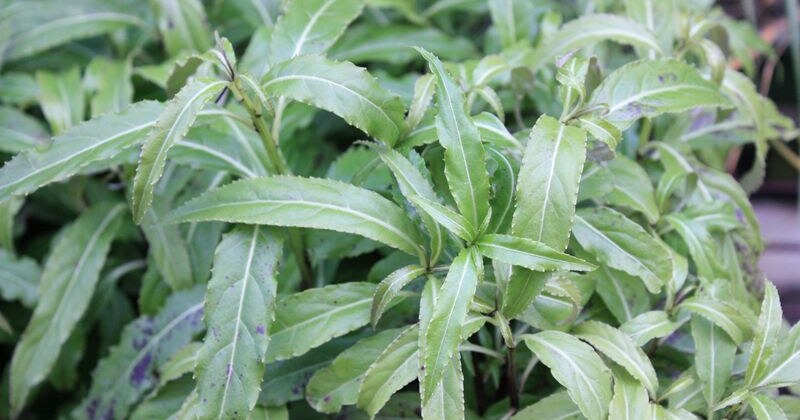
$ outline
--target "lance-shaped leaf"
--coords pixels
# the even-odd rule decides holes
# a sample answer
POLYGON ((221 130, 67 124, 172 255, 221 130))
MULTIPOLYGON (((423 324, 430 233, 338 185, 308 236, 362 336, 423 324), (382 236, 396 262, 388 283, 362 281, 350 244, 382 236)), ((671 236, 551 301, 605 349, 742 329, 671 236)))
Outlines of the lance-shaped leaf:
POLYGON ((756 326, 745 378, 746 385, 751 385, 760 379, 766 372, 776 344, 782 321, 782 310, 777 289, 770 281, 765 282, 764 298, 762 302, 760 315, 756 326))
POLYGON ((161 37, 165 47, 170 56, 176 56, 182 52, 202 52, 208 50, 211 46, 211 34, 208 27, 208 20, 202 2, 195 0, 184 0, 180 1, 168 0, 154 0, 153 6, 161 37))
POLYGON ((330 365, 315 372, 306 386, 306 398, 310 405, 316 410, 323 413, 338 413, 343 405, 355 404, 358 399, 358 391, 367 371, 376 360, 401 333, 401 329, 393 329, 378 333, 370 337, 361 340, 337 356, 330 365))
POLYGON ((779 341, 770 363, 767 373, 757 382, 756 387, 761 387, 765 386, 774 387, 778 387, 796 384, 800 379, 800 323, 797 323, 791 328, 786 339, 779 341))
POLYGON ((3 12, 10 13, 13 18, 7 17, 8 33, 3 33, 9 37, 4 43, 3 58, 8 61, 18 60, 56 46, 77 40, 115 31, 132 25, 144 27, 144 22, 134 15, 120 12, 108 7, 100 7, 103 3, 94 2, 66 3, 55 3, 43 1, 33 1, 24 3, 13 4, 3 12))
POLYGON ((640 226, 615 210, 608 208, 598 208, 578 211, 573 228, 573 234, 582 247, 595 256, 599 262, 610 267, 640 278, 651 293, 658 293, 662 285, 670 280, 672 273, 672 261, 668 251, 663 244, 655 239, 640 226))
POLYGON ((635 341, 637 345, 642 346, 652 339, 664 337, 673 333, 680 325, 670 320, 668 314, 663 311, 650 311, 641 314, 631 319, 624 323, 619 327, 620 331, 626 333, 635 341))
POLYGON ((312 289, 290 295, 278 301, 275 312, 275 319, 269 330, 271 339, 266 358, 270 362, 300 355, 334 338, 345 334, 369 323, 370 315, 370 307, 375 289, 374 283, 351 282, 312 289))
POLYGON ((168 201, 159 199, 146 213, 141 224, 141 228, 147 240, 156 267, 166 283, 174 290, 189 288, 193 282, 191 261, 186 242, 177 225, 167 225, 162 222, 168 211, 168 201))
POLYGON ((207 101, 211 99, 221 91, 227 82, 218 80, 214 81, 195 79, 181 90, 166 106, 159 116, 156 124, 150 132, 142 147, 140 158, 133 184, 132 201, 132 209, 134 218, 137 222, 141 221, 145 213, 152 203, 155 184, 162 177, 169 149, 178 141, 184 137, 193 124, 199 112, 207 101))
POLYGON ((358 407, 363 409, 373 416, 383 407, 392 395, 416 378, 419 365, 418 343, 419 329, 416 324, 408 327, 393 341, 385 349, 372 364, 367 371, 359 390, 357 402, 358 407))
POLYGON ((364 69, 347 62, 336 62, 317 55, 309 55, 297 57, 273 66, 263 79, 263 90, 268 95, 293 99, 331 112, 341 117, 350 124, 391 146, 395 143, 405 129, 405 107, 400 97, 386 90, 364 69))
POLYGON ((49 374, 59 355, 61 347, 67 340, 89 304, 112 241, 122 222, 125 206, 114 203, 101 203, 89 209, 62 233, 55 243, 42 272, 39 301, 29 322, 14 352, 11 363, 10 388, 11 411, 13 416, 22 409, 32 388, 40 383, 49 374))
POLYGON ((452 233, 464 240, 469 242, 474 240, 477 233, 477 228, 461 215, 457 212, 439 203, 420 197, 412 197, 410 201, 438 224, 442 226, 452 233))
POLYGON ((703 78, 697 69, 686 63, 670 59, 662 60, 642 60, 630 63, 619 68, 606 77, 593 93, 591 104, 605 104, 608 108, 604 118, 622 130, 629 127, 633 122, 643 117, 652 117, 665 113, 676 113, 699 107, 711 107, 726 106, 730 103, 725 96, 721 94, 718 86, 712 82, 703 78))
POLYGON ((486 157, 477 128, 467 112, 464 96, 455 81, 448 75, 439 59, 425 50, 417 49, 428 62, 431 71, 437 77, 436 102, 438 112, 435 119, 436 130, 439 142, 445 149, 445 172, 450 190, 462 215, 475 227, 481 226, 489 211, 489 179, 485 161, 486 157))
POLYGON ((482 276, 483 267, 481 258, 474 249, 468 248, 461 251, 451 264, 447 275, 436 300, 435 307, 425 331, 426 348, 422 349, 422 355, 424 374, 422 379, 425 392, 422 399, 424 405, 430 399, 437 386, 441 381, 449 364, 451 363, 461 341, 461 329, 465 319, 479 280, 482 276))
POLYGON ((621 366, 634 378, 640 382, 646 388, 650 395, 654 397, 658 388, 658 380, 654 369, 649 359, 641 349, 630 337, 618 330, 606 324, 595 321, 586 321, 577 326, 574 331, 575 335, 589 343, 612 360, 621 366))
POLYGON ((537 241, 509 235, 495 234, 488 234, 480 237, 476 243, 478 250, 487 257, 501 261, 508 264, 524 267, 531 270, 540 271, 572 270, 577 271, 591 271, 597 267, 578 258, 555 250, 537 241))
POLYGON ((83 168, 95 162, 107 161, 128 148, 139 143, 153 126, 163 107, 158 102, 142 101, 117 114, 106 115, 78 125, 53 138, 52 144, 43 150, 33 149, 21 153, 5 164, 0 171, 0 197, 27 194, 47 184, 65 179, 77 173, 83 168))
POLYGON ((683 214, 670 214, 664 218, 669 224, 680 236, 688 248, 697 271, 698 276, 709 280, 716 277, 716 271, 717 263, 713 251, 716 241, 705 226, 698 221, 686 216, 683 214))
POLYGON ((417 229, 399 207, 375 192, 333 180, 287 176, 274 176, 238 181, 210 191, 178 208, 172 215, 172 219, 179 222, 216 220, 231 222, 325 229, 356 234, 375 240, 413 255, 423 255, 417 229))
POLYGON ((627 420, 648 419, 653 418, 647 390, 641 383, 623 370, 616 368, 614 371, 614 380, 613 397, 610 403, 609 410, 609 419, 627 420))
POLYGON ((705 318, 694 315, 691 322, 691 330, 695 346, 695 371, 702 384, 702 392, 708 406, 712 406, 723 397, 730 379, 737 346, 724 331, 705 318))
POLYGON ((563 124, 554 118, 542 115, 533 127, 523 158, 516 195, 517 202, 512 224, 512 228, 515 235, 540 242, 558 251, 563 251, 567 246, 572 225, 580 180, 586 153, 586 133, 581 129, 563 124))
POLYGON ((6 106, 0 106, 0 142, 0 150, 9 153, 15 154, 30 149, 47 145, 49 141, 49 133, 40 120, 32 117, 18 109, 6 106))
POLYGON ((681 303, 680 307, 708 319, 727 333, 735 343, 740 344, 752 337, 752 327, 753 323, 746 314, 739 310, 733 305, 723 302, 714 301, 706 298, 695 297, 687 300, 681 303))
POLYGON ((605 418, 612 398, 611 385, 611 373, 591 347, 571 335, 557 331, 544 331, 536 334, 523 336, 525 343, 550 370, 554 378, 565 387, 572 400, 577 404, 584 416, 592 420, 605 418))
POLYGON ((74 67, 61 73, 53 73, 46 71, 37 71, 36 76, 38 87, 38 101, 44 115, 50 126, 53 133, 59 134, 83 120, 85 111, 85 101, 83 89, 81 85, 80 68, 74 67))
MULTIPOLYGON (((407 159, 397 151, 390 149, 380 149, 379 155, 383 161, 393 174, 402 193, 409 200, 413 197, 420 197, 427 200, 438 202, 438 199, 429 180, 407 159)), ((445 238, 445 234, 435 219, 427 214, 427 212, 421 211, 420 216, 427 230, 430 237, 430 259, 429 264, 435 264, 439 257, 444 246, 445 238)))
POLYGON ((606 165, 613 180, 613 189, 602 199, 611 205, 625 207, 642 213, 651 224, 656 223, 659 217, 659 213, 655 198, 653 187, 649 180, 648 175, 639 164, 623 155, 619 155, 606 165))
POLYGON ((528 2, 519 2, 512 0, 489 0, 488 5, 493 25, 499 34, 504 48, 508 48, 512 46, 519 40, 527 40, 530 30, 530 20, 533 16, 533 4, 528 2))
POLYGON ((751 394, 747 400, 757 420, 787 420, 788 418, 786 414, 778 403, 772 397, 761 394, 751 394))
POLYGON ((318 54, 323 53, 334 44, 352 21, 360 15, 364 5, 364 0, 308 0, 289 2, 286 12, 277 22, 273 29, 268 50, 271 54, 271 63, 276 64, 301 55, 318 54))
POLYGON ((401 268, 393 272, 378 284, 373 299, 371 310, 371 321, 374 328, 378 321, 391 302, 400 292, 403 287, 413 280, 425 273, 426 268, 416 265, 411 265, 401 268))
POLYGON ((18 300, 23 303, 26 307, 32 307, 36 304, 41 273, 41 269, 34 259, 22 256, 17 258, 12 254, 4 249, 0 249, 0 295, 5 301, 18 300))
POLYGON ((594 14, 570 21, 555 33, 551 34, 534 52, 532 56, 534 68, 550 64, 557 57, 577 49, 592 45, 601 41, 610 40, 623 44, 637 46, 657 52, 661 52, 658 42, 650 31, 642 25, 622 17, 606 14, 594 14))
POLYGON ((525 420, 533 418, 553 419, 562 420, 578 420, 582 418, 581 411, 578 407, 572 400, 567 392, 562 390, 554 393, 521 410, 514 415, 510 420, 525 420))
POLYGON ((162 365, 188 344, 195 335, 204 329, 202 321, 203 299, 203 290, 200 286, 189 290, 180 292, 169 297, 163 307, 156 316, 142 316, 124 328, 118 345, 112 348, 108 356, 101 360, 94 371, 91 389, 79 408, 75 409, 78 416, 92 420, 117 416, 124 418, 133 404, 158 382, 155 372, 155 368, 162 365))
POLYGON ((200 402, 198 409, 198 418, 227 418, 250 412, 257 401, 265 364, 265 357, 269 340, 267 330, 274 317, 277 266, 280 260, 282 251, 282 240, 266 228, 258 226, 241 226, 225 236, 215 252, 213 273, 208 285, 204 312, 208 329, 203 345, 198 354, 195 374, 200 402))

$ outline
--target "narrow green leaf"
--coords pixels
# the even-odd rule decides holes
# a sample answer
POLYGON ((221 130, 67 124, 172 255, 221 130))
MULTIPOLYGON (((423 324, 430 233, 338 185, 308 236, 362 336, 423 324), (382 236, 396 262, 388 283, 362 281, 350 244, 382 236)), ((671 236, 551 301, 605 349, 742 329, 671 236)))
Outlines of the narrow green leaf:
POLYGON ((540 242, 532 240, 509 235, 493 234, 482 235, 476 243, 478 250, 487 257, 501 261, 508 264, 519 266, 536 271, 555 271, 559 270, 590 271, 597 267, 580 259, 564 253, 556 251, 540 242))
POLYGON ((533 15, 533 4, 526 2, 520 2, 512 0, 492 0, 488 1, 489 9, 493 24, 499 34, 503 47, 508 48, 512 46, 518 41, 527 39, 530 31, 530 20, 533 15))
POLYGON ((38 298, 38 291, 41 273, 41 269, 35 260, 31 258, 22 256, 16 257, 7 250, 0 249, 0 294, 5 301, 18 300, 27 307, 34 307, 38 298))
POLYGON ((409 199, 414 204, 437 223, 452 233, 464 240, 470 242, 478 235, 477 228, 457 212, 439 203, 417 196, 409 199))
POLYGON ((613 184, 613 190, 605 196, 603 200, 612 205, 625 207, 642 213, 651 224, 655 224, 659 217, 659 211, 655 199, 654 190, 648 175, 640 165, 631 159, 621 154, 606 164, 606 166, 612 176, 613 184))
POLYGON ((438 140, 445 149, 445 172, 451 192, 462 215, 475 227, 481 226, 489 211, 489 177, 486 169, 485 154, 478 130, 467 111, 463 94, 453 79, 448 75, 439 59, 425 50, 417 49, 428 62, 430 70, 437 78, 436 100, 438 112, 435 119, 438 140))
POLYGON ((358 400, 358 391, 369 368, 376 360, 401 333, 399 328, 380 332, 372 336, 361 340, 337 356, 330 365, 315 372, 306 386, 306 398, 309 404, 316 410, 322 413, 338 413, 344 405, 355 404, 358 400))
POLYGON ((557 331, 544 331, 536 334, 523 336, 525 343, 550 370, 554 378, 566 388, 570 397, 588 419, 605 419, 607 414, 612 396, 610 371, 591 347, 570 335, 557 331))
POLYGON ((169 382, 177 380, 183 376, 194 371, 198 352, 203 343, 193 341, 183 347, 173 355, 164 363, 158 367, 158 384, 157 389, 162 388, 169 382))
POLYGON ((541 418, 551 420, 576 420, 585 419, 577 405, 572 400, 566 391, 558 391, 517 412, 510 420, 525 420, 533 418, 541 418))
POLYGON ((707 228, 699 222, 688 217, 682 214, 670 214, 664 218, 669 224, 680 236, 688 248, 696 269, 698 277, 710 280, 715 278, 718 270, 715 268, 718 266, 713 252, 713 248, 717 242, 711 235, 707 228))
POLYGON ((721 94, 718 86, 702 77, 698 70, 686 63, 671 59, 662 60, 641 60, 630 63, 619 68, 607 76, 594 92, 591 99, 591 104, 605 104, 608 108, 604 118, 615 125, 621 130, 628 128, 633 122, 643 117, 652 117, 665 113, 676 113, 699 107, 713 107, 728 106, 730 102, 721 94))
POLYGON ((627 321, 620 326, 619 330, 629 335, 635 341, 637 345, 642 346, 652 339, 665 337, 673 333, 680 325, 670 320, 668 314, 663 311, 650 311, 638 315, 627 321))
POLYGON ((439 383, 428 402, 422 406, 422 416, 425 418, 442 419, 465 419, 464 396, 464 379, 462 370, 460 353, 457 352, 446 369, 441 383, 439 383))
POLYGON ((334 62, 316 54, 297 57, 273 66, 264 78, 262 87, 267 95, 287 97, 331 112, 342 117, 345 121, 390 146, 394 144, 405 131, 405 106, 398 96, 386 90, 364 69, 347 62, 334 62))
POLYGON ((731 377, 736 349, 736 345, 724 331, 705 318, 698 316, 692 316, 691 330, 695 346, 695 370, 702 384, 702 392, 709 407, 713 406, 723 397, 731 377))
POLYGON ((450 268, 436 300, 435 308, 425 331, 425 339, 427 346, 424 350, 423 360, 424 374, 422 379, 426 395, 422 395, 423 405, 429 401, 439 383, 443 380, 447 367, 451 363, 461 341, 461 329, 483 270, 482 261, 475 250, 470 247, 461 251, 451 264, 450 268))
POLYGON ((258 226, 242 226, 227 234, 219 244, 215 253, 213 274, 209 282, 204 311, 208 332, 198 355, 195 374, 200 402, 197 409, 199 418, 228 418, 250 412, 256 403, 263 374, 265 357, 270 338, 266 333, 274 317, 274 304, 277 286, 275 278, 282 251, 282 240, 266 228, 258 226))
POLYGON ((147 240, 155 265, 166 283, 174 290, 189 288, 193 283, 193 276, 189 252, 186 241, 176 225, 167 225, 162 222, 169 209, 166 200, 157 200, 151 208, 147 211, 141 224, 141 228, 147 240))
POLYGON ((745 378, 745 384, 749 386, 760 380, 766 372, 775 347, 782 322, 782 312, 781 305, 777 289, 772 282, 766 281, 760 315, 756 326, 745 378))
POLYGON ((268 331, 271 337, 266 358, 268 362, 290 358, 300 355, 334 338, 345 334, 369 323, 370 306, 375 289, 374 283, 351 282, 302 291, 278 300, 275 310, 275 319, 268 331))
POLYGON ((512 267, 511 275, 503 301, 502 314, 508 318, 516 318, 526 310, 543 289, 550 273, 538 272, 518 267, 512 267))
POLYGON ((182 52, 203 52, 211 48, 211 33, 208 27, 208 20, 202 3, 198 0, 155 0, 153 4, 160 34, 168 54, 173 57, 178 55, 182 52))
POLYGON ((18 109, 5 106, 0 106, 0 150, 9 153, 15 154, 27 150, 37 148, 43 149, 49 142, 49 133, 40 120, 32 117, 18 109))
POLYGON ((120 112, 131 104, 133 97, 133 85, 130 79, 132 71, 130 61, 113 61, 106 58, 94 58, 85 69, 84 82, 89 90, 94 92, 90 102, 91 116, 94 117, 111 112, 116 113, 120 112))
POLYGON ((693 297, 681 303, 680 307, 705 318, 724 330, 731 338, 735 343, 740 344, 752 337, 753 332, 751 323, 747 316, 734 306, 724 302, 719 302, 704 298, 693 297))
POLYGON ((519 140, 510 133, 503 122, 494 114, 487 112, 482 112, 473 116, 473 120, 479 131, 482 142, 494 145, 501 149, 521 150, 523 147, 519 140))
POLYGON ((670 280, 672 273, 672 262, 669 254, 661 242, 657 241, 640 226, 615 210, 608 208, 598 208, 578 211, 573 228, 573 234, 582 247, 595 256, 599 262, 610 267, 640 278, 651 293, 658 293, 662 285, 670 280))
POLYGON ((418 345, 419 329, 416 324, 408 327, 384 350, 367 371, 359 390, 357 406, 373 416, 383 407, 392 395, 416 378, 419 365, 418 345))
POLYGON ((578 325, 574 330, 575 335, 589 343, 612 360, 621 366, 634 378, 641 383, 651 396, 655 397, 658 386, 658 380, 654 369, 648 357, 632 339, 619 330, 601 322, 593 321, 587 321, 578 325))
POLYGON ((36 76, 38 87, 38 100, 43 113, 50 126, 53 133, 57 135, 82 121, 84 117, 85 107, 84 98, 79 68, 74 67, 61 73, 53 73, 45 71, 37 71, 36 76))
POLYGON ((151 388, 158 382, 154 367, 162 365, 191 341, 196 334, 203 330, 202 316, 204 291, 200 286, 189 290, 176 293, 170 297, 156 316, 141 316, 124 328, 118 345, 111 348, 110 353, 99 362, 92 375, 93 380, 89 393, 74 413, 79 417, 95 420, 116 416, 125 417, 131 407, 151 388))
POLYGON ((383 313, 388 307, 392 301, 408 283, 425 273, 426 268, 416 265, 410 265, 394 271, 378 284, 373 299, 371 310, 371 324, 375 327, 383 313))
POLYGON ((610 403, 609 410, 609 419, 624 420, 651 419, 653 415, 651 411, 651 407, 649 403, 648 393, 644 386, 630 375, 623 370, 618 369, 614 369, 614 378, 613 397, 610 403))
POLYGON ((167 153, 173 145, 184 137, 194 122, 198 113, 206 102, 218 94, 228 82, 222 81, 213 81, 194 79, 181 90, 166 106, 159 116, 156 124, 150 132, 143 145, 139 162, 133 184, 132 201, 132 210, 134 218, 137 222, 141 221, 153 200, 153 190, 157 181, 161 178, 166 164, 167 153))
POLYGON ((757 382, 756 387, 778 387, 796 384, 800 379, 800 323, 796 323, 791 329, 785 339, 778 342, 766 374, 757 382))
POLYGON ((21 153, 5 164, 0 171, 0 196, 7 196, 28 194, 47 184, 68 178, 92 163, 107 161, 132 146, 142 141, 154 124, 163 107, 160 103, 149 101, 142 101, 117 114, 106 115, 78 125, 53 138, 52 145, 42 150, 33 149, 21 153))
POLYGON ((558 251, 563 251, 568 243, 574 215, 579 183, 586 154, 586 134, 583 130, 563 124, 554 118, 544 115, 538 119, 531 132, 521 166, 516 194, 517 202, 512 224, 512 229, 515 235, 541 242, 558 251))
POLYGON ((268 50, 271 55, 271 64, 277 64, 301 55, 318 54, 323 53, 334 44, 352 21, 360 15, 364 5, 364 0, 296 0, 289 2, 285 13, 277 22, 273 29, 268 50))
POLYGON ((231 222, 326 229, 356 234, 375 240, 413 255, 423 255, 416 227, 396 205, 374 192, 333 180, 284 176, 273 176, 235 182, 208 192, 178 208, 172 215, 172 220, 180 222, 216 220, 231 222))
POLYGON ((751 394, 747 400, 757 420, 788 420, 788 418, 781 407, 773 398, 766 395, 758 394, 751 394))
POLYGON ((50 256, 46 262, 42 273, 39 302, 14 352, 11 363, 10 395, 11 411, 14 416, 22 410, 32 388, 44 380, 57 360, 61 347, 65 343, 88 306, 112 241, 122 222, 125 208, 122 204, 102 203, 89 209, 64 231, 54 245, 50 256))

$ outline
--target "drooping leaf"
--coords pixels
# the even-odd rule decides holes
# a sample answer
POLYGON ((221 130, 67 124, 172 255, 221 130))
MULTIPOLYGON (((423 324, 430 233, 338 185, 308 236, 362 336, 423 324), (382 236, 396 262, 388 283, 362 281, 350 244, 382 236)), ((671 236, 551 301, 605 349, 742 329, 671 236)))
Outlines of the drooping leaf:
POLYGON ((655 396, 658 386, 658 380, 654 369, 648 357, 633 340, 619 330, 601 322, 593 321, 589 321, 579 324, 574 331, 575 335, 591 344, 595 348, 625 369, 627 373, 641 383, 651 396, 655 396))
POLYGON ((370 317, 370 307, 376 286, 370 283, 351 282, 303 291, 278 300, 275 311, 275 319, 269 329, 270 341, 266 357, 267 362, 285 359, 300 355, 330 340, 368 324, 370 317))
POLYGON ((450 190, 461 213, 475 228, 481 226, 489 211, 489 177, 486 169, 485 154, 477 128, 467 112, 463 94, 454 81, 447 73, 439 59, 427 51, 418 49, 429 65, 431 72, 435 74, 437 79, 436 102, 438 111, 435 121, 437 135, 440 143, 445 149, 445 172, 450 190))
POLYGON ((424 384, 425 394, 422 399, 424 405, 431 397, 435 389, 443 379, 447 368, 456 352, 461 341, 461 330, 478 283, 483 271, 482 261, 474 249, 468 248, 461 251, 451 264, 447 275, 436 300, 435 307, 428 324, 424 327, 425 333, 426 348, 422 349, 424 374, 422 380, 424 384))
POLYGON ((88 306, 112 241, 121 224, 125 210, 122 204, 106 202, 92 207, 65 230, 53 246, 53 250, 46 262, 42 273, 39 299, 31 319, 15 349, 11 362, 10 397, 12 413, 17 414, 23 408, 32 388, 43 381, 57 360, 61 346, 65 343, 88 306))
POLYGON ((598 208, 578 211, 573 228, 573 234, 582 247, 595 256, 600 263, 606 264, 610 267, 640 278, 651 293, 658 293, 662 285, 670 280, 672 273, 672 262, 669 254, 661 242, 657 241, 640 226, 620 213, 609 208, 598 208))
POLYGON ((106 115, 78 125, 53 138, 52 145, 42 150, 32 149, 16 156, 0 169, 0 196, 6 196, 27 194, 47 184, 65 179, 77 173, 82 169, 93 163, 107 161, 134 145, 140 143, 154 124, 163 107, 160 103, 149 101, 144 101, 125 109, 122 113, 106 115))
POLYGON ((218 80, 214 81, 195 79, 181 90, 166 106, 159 116, 157 122, 148 135, 143 145, 139 162, 133 184, 132 201, 132 211, 136 222, 141 221, 153 201, 153 190, 157 181, 161 178, 166 164, 167 154, 169 150, 174 144, 185 136, 204 104, 220 92, 227 82, 218 80))
POLYGON ((478 250, 487 257, 501 261, 507 264, 521 266, 530 270, 539 271, 554 271, 558 270, 591 271, 597 267, 580 259, 554 250, 540 242, 515 236, 495 234, 482 235, 476 243, 478 250))
POLYGON ((132 406, 151 388, 156 385, 155 367, 163 364, 188 343, 196 334, 204 329, 202 321, 203 299, 203 288, 197 287, 171 296, 157 315, 153 317, 145 315, 135 320, 124 329, 118 345, 112 348, 109 354, 99 362, 93 373, 92 387, 82 403, 76 410, 77 416, 93 420, 116 416, 125 417, 132 406))
POLYGON ((274 304, 277 286, 275 278, 282 251, 282 240, 266 228, 258 226, 242 226, 227 234, 219 244, 215 253, 213 274, 209 283, 204 312, 208 329, 204 343, 198 354, 195 372, 200 403, 198 409, 198 418, 227 418, 250 412, 257 401, 265 364, 265 357, 270 338, 266 333, 274 317, 274 304))
POLYGON ((208 192, 178 208, 172 215, 172 219, 179 222, 215 220, 232 222, 325 229, 356 234, 381 242, 413 255, 422 255, 417 229, 396 205, 374 192, 333 180, 284 176, 273 176, 235 182, 208 192))
POLYGON ((782 321, 782 310, 777 289, 770 281, 765 282, 764 297, 762 302, 760 315, 755 330, 754 337, 747 368, 745 382, 747 385, 751 385, 760 379, 766 372, 776 344, 782 321))
POLYGON ((378 84, 375 78, 364 69, 347 62, 334 62, 316 54, 296 57, 273 66, 264 78, 262 88, 268 96, 281 96, 305 103, 331 112, 375 138, 392 146, 406 129, 404 119, 405 107, 401 99, 378 84))
POLYGON ((306 388, 306 398, 310 405, 316 410, 323 413, 338 413, 343 405, 355 404, 358 399, 358 391, 367 371, 376 360, 401 333, 400 329, 393 329, 380 332, 370 337, 361 340, 348 349, 338 355, 330 365, 315 372, 311 378, 306 388))
POLYGON ((536 334, 523 336, 526 344, 550 370, 554 378, 566 388, 570 397, 580 409, 583 415, 590 419, 602 419, 606 418, 612 396, 610 371, 591 347, 570 335, 557 331, 544 331, 536 334))
POLYGON ((721 94, 718 86, 702 77, 698 71, 690 65, 676 60, 669 59, 665 60, 640 60, 621 67, 607 76, 594 92, 591 99, 591 104, 606 104, 608 109, 604 117, 621 130, 629 127, 633 122, 643 117, 652 117, 665 113, 675 113, 698 107, 713 107, 728 106, 729 102, 725 96, 721 94))

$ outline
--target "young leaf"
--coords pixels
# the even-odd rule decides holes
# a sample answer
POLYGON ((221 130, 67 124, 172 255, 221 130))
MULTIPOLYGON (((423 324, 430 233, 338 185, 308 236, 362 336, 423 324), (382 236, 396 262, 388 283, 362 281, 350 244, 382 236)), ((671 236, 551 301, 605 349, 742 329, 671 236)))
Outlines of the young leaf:
POLYGON ((584 416, 591 420, 606 418, 612 397, 611 388, 611 373, 591 347, 570 335, 557 331, 544 331, 536 334, 523 336, 525 343, 550 370, 554 378, 565 387, 572 400, 577 404, 584 416))
POLYGON ((41 269, 34 259, 22 256, 16 257, 6 250, 0 248, 0 296, 6 301, 19 300, 25 307, 34 307, 38 298, 38 290, 41 273, 41 269))
POLYGON ((273 176, 235 182, 208 192, 178 208, 172 215, 172 220, 180 222, 216 220, 231 222, 326 229, 356 234, 375 240, 413 255, 423 255, 417 229, 404 213, 393 203, 374 192, 333 180, 284 176, 273 176))
POLYGON ((76 412, 81 417, 93 420, 117 416, 125 417, 132 405, 158 382, 154 374, 155 366, 160 366, 186 345, 198 333, 204 329, 202 321, 203 299, 203 289, 198 287, 172 295, 155 317, 143 316, 130 323, 123 331, 118 345, 112 348, 109 354, 99 362, 93 373, 93 382, 88 394, 76 412))
POLYGON ((335 62, 318 55, 310 55, 297 57, 273 66, 263 79, 262 88, 267 95, 290 98, 328 111, 340 116, 347 122, 392 147, 405 130, 405 106, 399 97, 380 86, 374 77, 364 69, 347 62, 335 62))
POLYGON ((582 247, 594 255, 600 263, 606 264, 610 267, 640 278, 651 293, 658 293, 662 285, 670 280, 672 273, 672 264, 670 256, 662 243, 657 241, 640 226, 620 213, 609 208, 580 210, 576 216, 573 234, 582 247))
POLYGON ((578 128, 565 125, 554 118, 544 115, 538 119, 531 132, 520 170, 516 194, 517 203, 513 218, 512 229, 515 235, 543 243, 557 251, 563 251, 568 243, 573 220, 579 184, 586 153, 586 133, 578 128))
POLYGON ((705 318, 698 316, 693 316, 691 322, 691 330, 695 345, 695 371, 702 384, 702 392, 709 407, 713 406, 723 397, 730 379, 736 351, 736 345, 724 331, 705 318))
POLYGON ((56 242, 42 272, 39 302, 15 350, 11 361, 10 388, 11 413, 15 416, 23 408, 31 389, 44 380, 57 360, 60 350, 85 311, 90 301, 112 241, 121 224, 125 209, 123 205, 109 202, 93 206, 64 231, 56 242))
POLYGON ((278 301, 275 310, 275 319, 268 331, 271 337, 266 358, 268 362, 285 359, 300 355, 334 338, 345 334, 369 323, 369 311, 375 289, 375 285, 369 283, 352 282, 311 289, 290 295, 278 301))
POLYGON ((401 329, 393 329, 378 333, 372 336, 359 341, 351 347, 339 354, 330 365, 315 372, 306 386, 306 398, 309 404, 316 410, 322 413, 338 413, 343 405, 355 404, 358 399, 358 391, 367 371, 376 360, 401 333, 401 329))
POLYGON ((451 363, 461 341, 461 328, 476 290, 477 284, 482 275, 482 261, 475 250, 470 247, 461 251, 453 261, 440 291, 429 323, 425 328, 425 336, 426 348, 422 349, 424 373, 422 380, 425 394, 422 399, 423 405, 429 401, 439 383, 443 380, 447 367, 451 363))
POLYGON ((782 310, 777 289, 770 281, 765 281, 764 298, 762 302, 760 314, 756 328, 745 377, 745 384, 749 386, 761 379, 766 372, 776 344, 782 321, 782 310))
POLYGON ((373 416, 383 407, 392 395, 416 378, 420 360, 418 350, 419 329, 416 324, 408 327, 384 350, 367 371, 359 390, 357 406, 373 416))
POLYGON ((605 104, 608 108, 604 118, 622 130, 626 129, 638 119, 644 117, 652 117, 665 113, 676 113, 699 107, 713 107, 728 106, 729 102, 725 96, 721 94, 717 85, 703 78, 695 68, 683 62, 671 59, 662 60, 642 60, 630 63, 619 68, 607 76, 594 92, 591 100, 591 104, 605 104))
POLYGON ((108 161, 128 148, 141 142, 152 127, 164 107, 159 103, 150 101, 142 101, 117 114, 106 115, 78 125, 53 138, 52 144, 44 150, 33 149, 21 153, 6 163, 0 170, 0 197, 28 194, 47 184, 65 179, 75 174, 92 163, 108 161))
POLYGON ((418 196, 410 198, 410 201, 438 224, 462 239, 469 242, 473 241, 478 233, 477 228, 457 212, 439 203, 418 196))
POLYGON ((632 339, 620 331, 606 324, 595 321, 587 321, 578 325, 574 331, 575 335, 587 342, 625 369, 629 374, 643 385, 651 396, 655 397, 658 386, 658 381, 655 370, 647 356, 632 339))
POLYGON ((378 284, 373 299, 371 310, 371 322, 374 328, 386 309, 387 309, 391 302, 400 292, 403 287, 416 278, 425 273, 425 268, 417 265, 411 265, 401 268, 393 272, 378 284))
POLYGON ((438 112, 435 121, 438 140, 445 149, 445 172, 450 190, 461 213, 470 224, 475 227, 481 226, 489 211, 489 177, 486 169, 485 154, 478 130, 468 114, 463 94, 454 81, 447 73, 439 59, 427 51, 418 49, 429 65, 431 72, 435 74, 437 79, 436 100, 438 112))
POLYGON ((288 3, 286 12, 277 22, 272 32, 268 50, 271 54, 271 64, 277 64, 298 56, 323 53, 334 44, 351 22, 360 15, 364 5, 364 0, 295 0, 288 3))
POLYGON ((558 270, 591 271, 597 267, 580 259, 554 250, 540 242, 532 240, 508 235, 492 234, 482 235, 476 243, 478 250, 487 257, 501 261, 507 264, 519 266, 536 271, 554 271, 558 270))
POLYGON ((215 253, 213 274, 209 282, 204 312, 208 329, 204 343, 198 354, 195 374, 200 402, 197 409, 199 418, 227 418, 250 412, 256 403, 263 374, 265 357, 269 340, 267 330, 274 317, 274 304, 277 286, 275 278, 282 251, 282 240, 266 228, 258 226, 242 226, 227 234, 219 244, 215 253))
POLYGON ((132 212, 136 221, 140 222, 153 201, 153 190, 157 181, 161 178, 166 164, 167 153, 172 146, 186 135, 205 103, 220 92, 227 82, 195 79, 188 84, 167 104, 162 113, 158 116, 158 120, 143 145, 139 162, 133 184, 132 201, 132 212))

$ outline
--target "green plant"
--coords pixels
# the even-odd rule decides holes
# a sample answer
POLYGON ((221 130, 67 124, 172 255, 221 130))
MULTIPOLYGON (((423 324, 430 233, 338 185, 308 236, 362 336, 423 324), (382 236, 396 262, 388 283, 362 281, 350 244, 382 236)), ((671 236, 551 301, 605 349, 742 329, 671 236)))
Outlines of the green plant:
POLYGON ((0 275, 2 343, 13 351, 4 374, 2 412, 9 416, 99 418, 317 418, 321 416, 450 419, 465 418, 783 418, 800 416, 800 327, 785 325, 776 288, 760 276, 755 264, 764 244, 746 192, 761 183, 768 146, 796 136, 794 124, 758 93, 748 77, 727 66, 731 57, 752 75, 754 53, 771 53, 751 28, 698 1, 419 1, 388 0, 94 1, 4 1, 4 71, 0 77, 0 149, 14 155, 0 170, 0 275), (729 149, 754 142, 758 158, 741 186, 722 169, 729 149))

